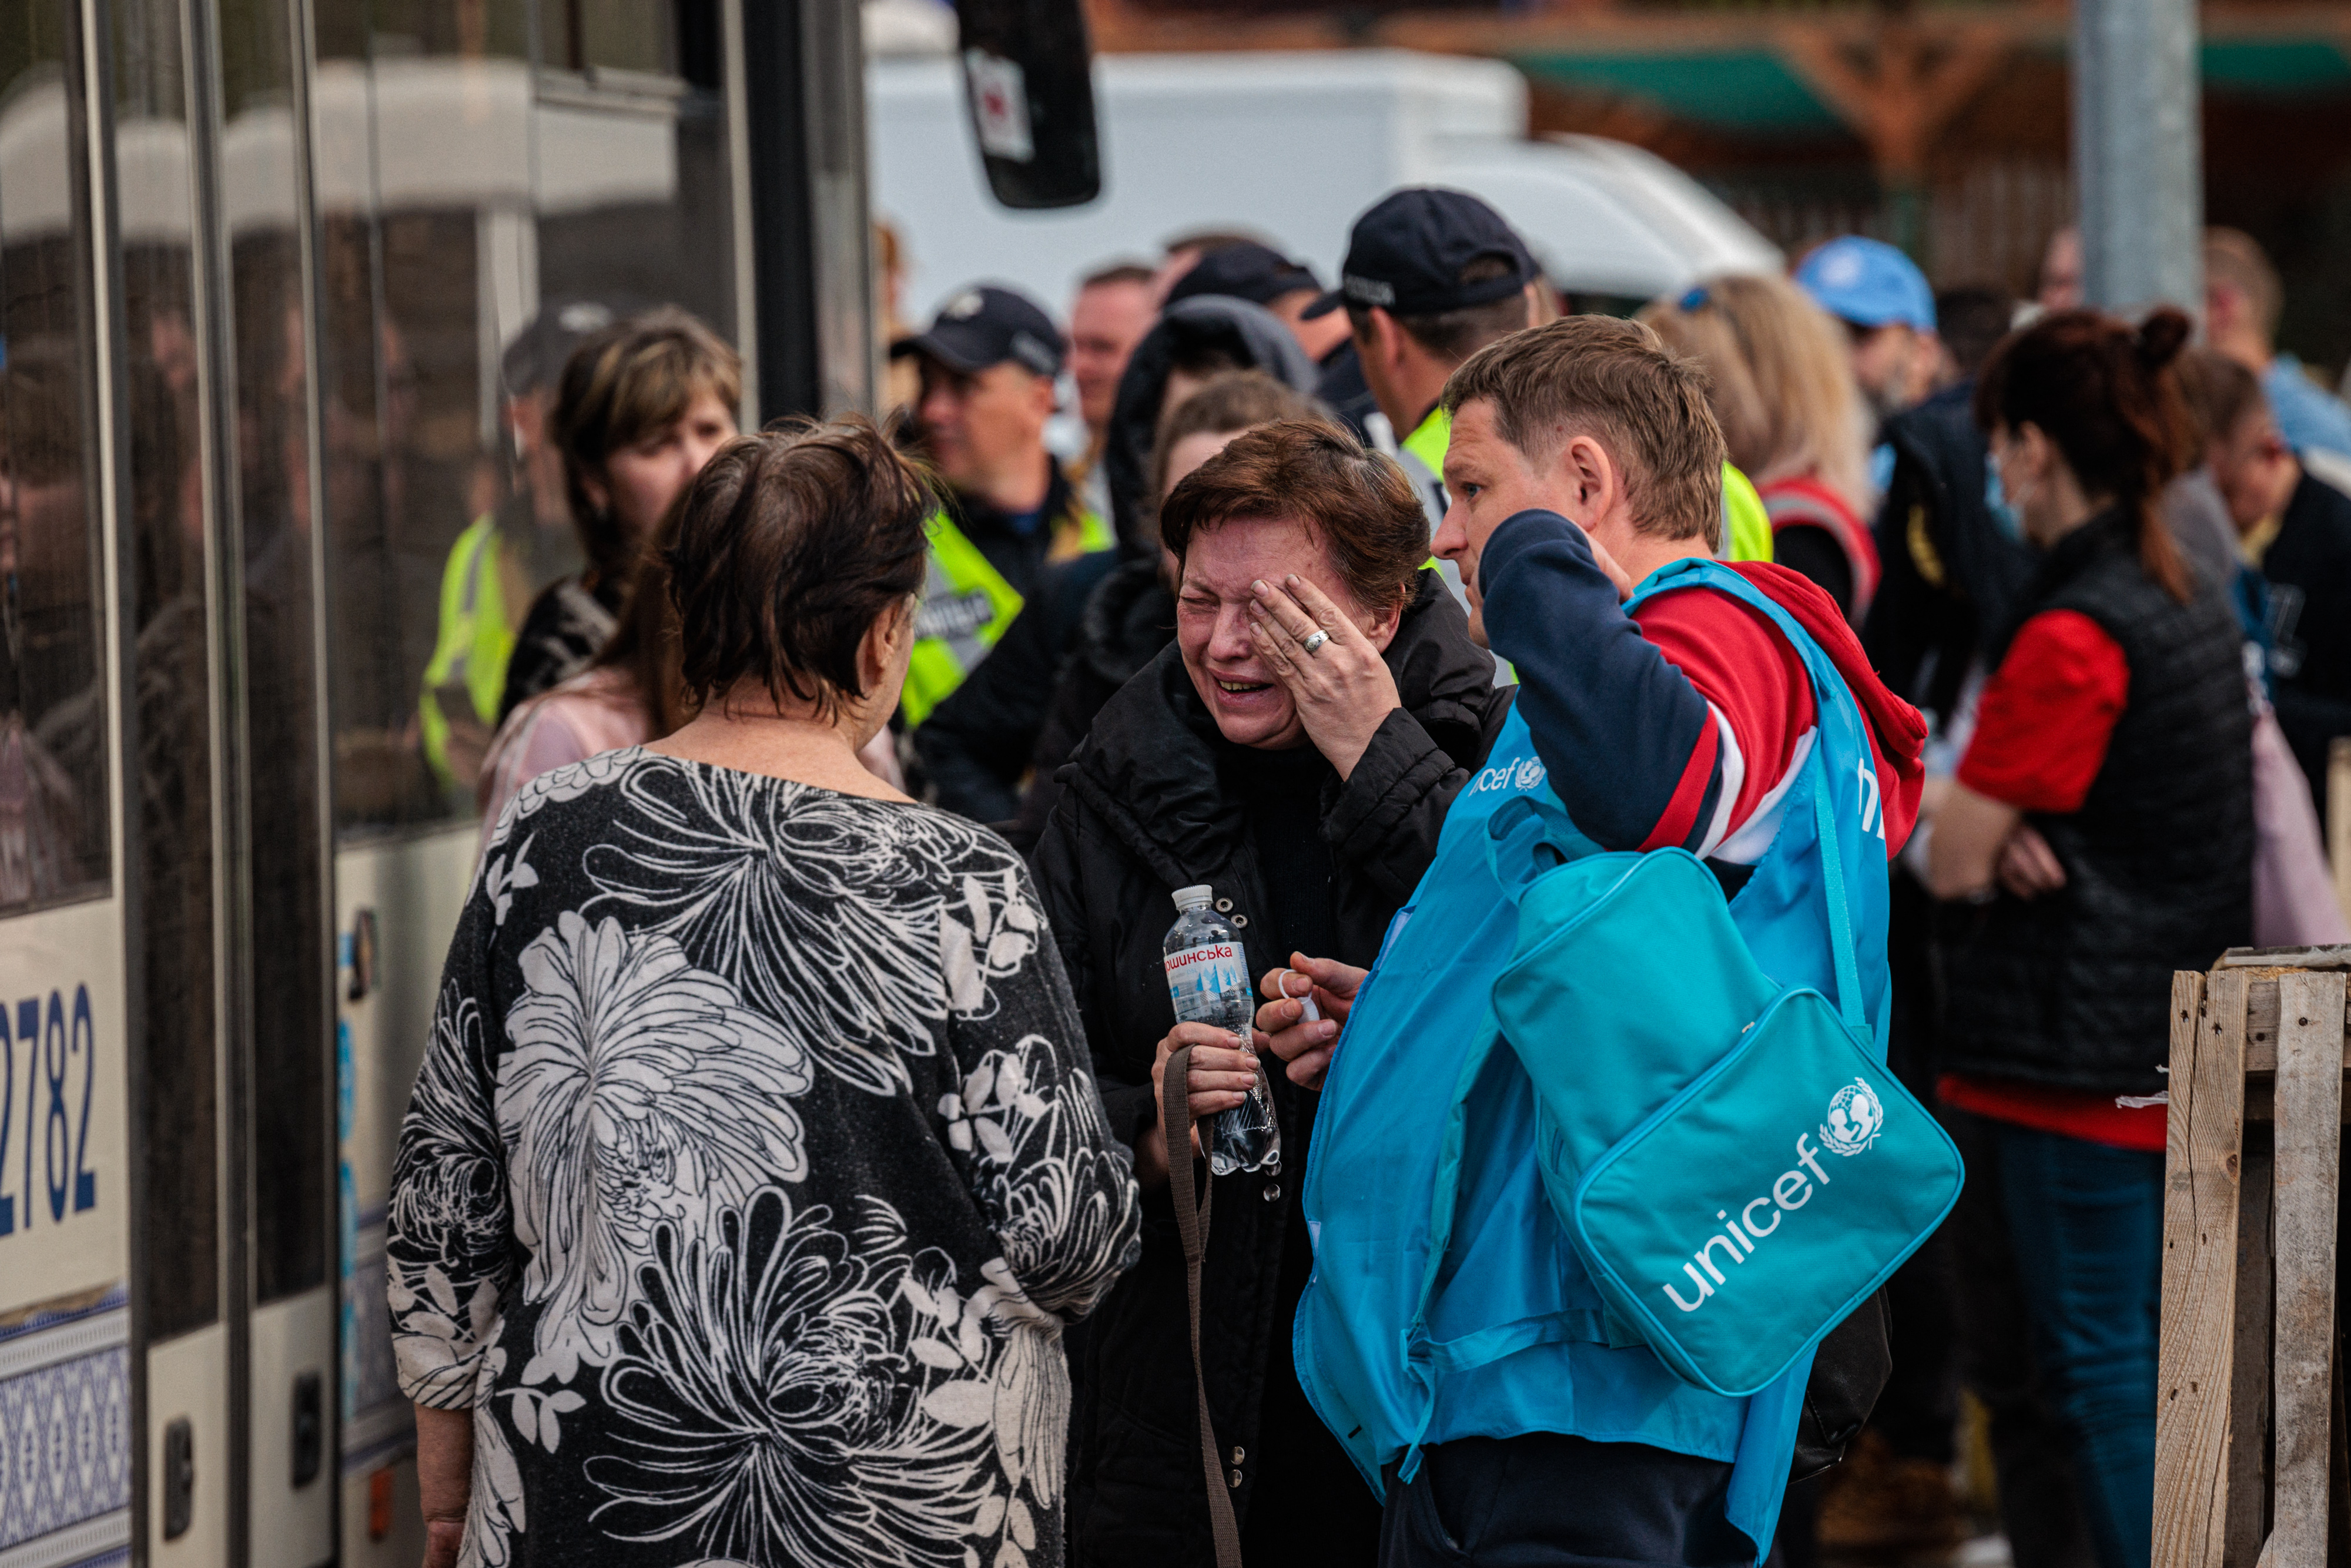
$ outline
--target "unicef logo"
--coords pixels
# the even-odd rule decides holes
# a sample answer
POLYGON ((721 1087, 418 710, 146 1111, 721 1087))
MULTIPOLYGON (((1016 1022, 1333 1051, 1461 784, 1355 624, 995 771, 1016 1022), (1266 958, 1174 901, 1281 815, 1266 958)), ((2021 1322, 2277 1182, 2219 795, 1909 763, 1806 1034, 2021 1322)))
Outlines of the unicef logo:
POLYGON ((1481 790, 1531 790, 1541 786, 1546 776, 1544 766, 1538 758, 1527 758, 1514 764, 1505 763, 1481 770, 1472 784, 1470 793, 1481 790))
POLYGON ((1851 1156, 1867 1150, 1885 1128, 1885 1113, 1881 1102, 1865 1082, 1858 1078, 1837 1091, 1829 1104, 1826 1121, 1819 1129, 1823 1147, 1840 1155, 1851 1156))

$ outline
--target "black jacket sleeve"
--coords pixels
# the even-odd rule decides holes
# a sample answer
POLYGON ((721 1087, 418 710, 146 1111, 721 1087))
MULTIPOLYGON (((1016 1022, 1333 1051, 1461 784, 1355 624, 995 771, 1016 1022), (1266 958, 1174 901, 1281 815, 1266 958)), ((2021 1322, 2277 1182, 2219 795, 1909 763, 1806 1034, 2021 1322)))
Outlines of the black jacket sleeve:
POLYGON ((1063 791, 1057 775, 1083 739, 1094 716, 1115 688, 1078 660, 1064 670, 1055 687, 1029 758, 1029 780, 1019 804, 1017 820, 1006 832, 1007 838, 1025 855, 1040 841, 1046 821, 1063 791))
POLYGON ((1020 781, 1054 686, 1060 653, 1051 640, 1053 616, 1033 604, 1015 618, 991 653, 914 732, 914 745, 936 788, 939 807, 989 824, 1008 821, 1018 813, 1020 781))
MULTIPOLYGON (((1437 743, 1413 715, 1400 707, 1389 713, 1324 814, 1322 831, 1335 865, 1348 868, 1391 906, 1405 901, 1434 858, 1447 811, 1469 779, 1471 772, 1437 743)), ((1499 694, 1485 716, 1483 756, 1509 711, 1508 694, 1499 694)))
POLYGON ((1091 849, 1087 841, 1104 829, 1073 791, 1065 791, 1048 819, 1031 858, 1032 874, 1075 998, 1091 1051, 1095 1079, 1113 1135, 1131 1146, 1156 1121, 1156 1109, 1147 1067, 1139 1082, 1107 1058, 1100 1043, 1113 1037, 1105 992, 1112 977, 1105 971, 1107 954, 1098 962, 1089 938, 1093 926, 1087 872, 1088 864, 1115 861, 1107 845, 1091 849))

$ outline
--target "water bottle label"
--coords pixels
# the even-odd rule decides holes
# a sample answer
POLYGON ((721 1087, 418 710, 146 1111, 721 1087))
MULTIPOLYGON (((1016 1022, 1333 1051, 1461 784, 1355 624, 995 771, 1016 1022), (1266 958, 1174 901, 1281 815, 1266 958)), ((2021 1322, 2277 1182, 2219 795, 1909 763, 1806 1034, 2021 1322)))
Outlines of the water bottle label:
POLYGON ((1237 990, 1247 994, 1248 983, 1242 949, 1237 942, 1214 940, 1165 956, 1165 966, 1171 997, 1179 1020, 1214 1017, 1222 996, 1237 990))

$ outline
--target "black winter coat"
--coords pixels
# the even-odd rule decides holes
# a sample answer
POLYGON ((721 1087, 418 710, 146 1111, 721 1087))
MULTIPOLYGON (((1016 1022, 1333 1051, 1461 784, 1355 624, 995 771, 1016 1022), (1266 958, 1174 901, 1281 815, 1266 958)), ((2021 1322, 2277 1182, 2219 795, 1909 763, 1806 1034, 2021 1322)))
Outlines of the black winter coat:
POLYGON ((1101 581, 1086 605, 1069 660, 1061 674, 1029 757, 1030 780, 1007 837, 1024 854, 1032 851, 1063 789, 1058 774, 1083 739, 1102 706, 1174 639, 1176 601, 1161 577, 1158 560, 1139 559, 1123 562, 1101 581))
MULTIPOLYGON (((1038 886, 1071 976, 1113 1133, 1133 1145, 1157 1118, 1150 1080, 1157 1045, 1174 1024, 1161 958, 1176 887, 1210 883, 1244 945, 1252 978, 1284 962, 1291 951, 1259 872, 1250 823, 1217 780, 1220 741, 1173 644, 1104 706, 1074 760, 1061 771, 1064 790, 1033 856, 1038 886)), ((1068 1517, 1072 1563, 1180 1565, 1212 1561, 1198 1445, 1182 1257, 1165 1187, 1146 1196, 1143 1259, 1070 1343, 1074 1386, 1068 1517)), ((1368 967, 1390 921, 1432 861, 1447 809, 1484 758, 1508 711, 1511 691, 1494 687, 1491 658, 1469 640, 1465 616, 1434 571, 1425 571, 1386 655, 1402 698, 1347 779, 1324 786, 1320 829, 1332 862, 1331 904, 1338 959, 1368 967)), ((1314 1098, 1276 1071, 1270 1076, 1286 1153, 1282 1172, 1218 1177, 1204 1286, 1203 1339, 1209 1398, 1219 1445, 1242 1478, 1233 1498, 1245 1520, 1258 1464, 1258 1427, 1272 1336, 1290 1332, 1278 1281, 1286 1231, 1301 1172, 1295 1166, 1314 1098)))

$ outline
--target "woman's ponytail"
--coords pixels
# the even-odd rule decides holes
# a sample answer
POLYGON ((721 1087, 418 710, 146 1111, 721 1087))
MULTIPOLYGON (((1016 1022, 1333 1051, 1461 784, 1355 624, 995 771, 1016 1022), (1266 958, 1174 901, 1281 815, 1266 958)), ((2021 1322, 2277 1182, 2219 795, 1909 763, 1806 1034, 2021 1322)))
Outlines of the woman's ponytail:
POLYGON ((2192 334, 2192 324, 2185 313, 2170 306, 2160 307, 2150 312, 2134 335, 2134 347, 2138 364, 2146 375, 2152 379, 2169 368, 2184 350, 2192 334))
POLYGON ((1975 393, 1975 416, 1985 429, 2036 424, 2055 444, 2086 494, 2111 498, 2132 530, 2143 571, 2180 601, 2191 598, 2194 585, 2160 513, 2162 496, 2192 445, 2192 429, 2172 367, 2190 338, 2193 324, 2181 311, 2167 306, 2156 308, 2137 327, 2087 308, 2053 313, 2002 341, 1984 367, 1975 393))

